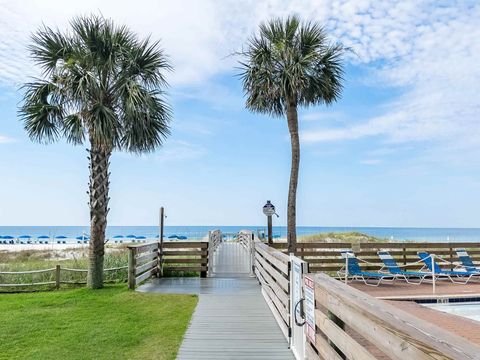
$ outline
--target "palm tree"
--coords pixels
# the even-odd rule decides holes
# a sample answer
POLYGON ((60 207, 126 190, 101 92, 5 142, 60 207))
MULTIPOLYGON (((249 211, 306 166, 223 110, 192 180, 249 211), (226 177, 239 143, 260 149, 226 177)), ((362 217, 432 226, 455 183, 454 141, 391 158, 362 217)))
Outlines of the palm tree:
POLYGON ((332 103, 339 99, 343 86, 343 63, 342 59, 345 49, 341 44, 330 44, 323 28, 316 22, 302 23, 297 16, 291 16, 285 19, 275 19, 261 24, 259 34, 250 38, 244 51, 240 53, 243 58, 240 63, 242 71, 241 76, 244 91, 247 97, 246 107, 253 112, 266 113, 275 116, 286 116, 291 142, 291 170, 288 197, 287 221, 288 229, 288 252, 294 252, 296 247, 296 196, 300 157, 300 145, 298 129, 298 107, 332 103))
POLYGON ((125 26, 115 26, 112 21, 99 16, 78 17, 71 22, 71 30, 64 33, 44 26, 32 36, 33 44, 29 49, 34 62, 42 68, 44 77, 24 85, 25 93, 20 112, 24 127, 32 140, 42 143, 49 143, 64 138, 75 146, 89 142, 89 168, 90 172, 89 189, 90 223, 91 239, 89 247, 89 263, 87 283, 90 288, 101 288, 103 284, 103 271, 104 249, 109 197, 109 164, 112 151, 116 150, 137 153, 149 152, 160 146, 169 132, 171 113, 169 106, 165 103, 163 90, 167 85, 163 72, 172 69, 157 42, 152 43, 149 39, 141 40, 125 26))

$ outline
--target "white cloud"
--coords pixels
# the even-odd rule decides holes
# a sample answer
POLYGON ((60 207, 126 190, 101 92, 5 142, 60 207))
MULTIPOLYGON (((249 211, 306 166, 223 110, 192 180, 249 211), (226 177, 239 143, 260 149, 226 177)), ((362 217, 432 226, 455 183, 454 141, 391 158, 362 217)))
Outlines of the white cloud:
MULTIPOLYGON (((28 0, 10 1, 0 0, 0 82, 18 85, 36 71, 28 58, 26 48, 29 42, 29 34, 43 23, 64 28, 73 15, 95 12, 128 25, 135 31, 143 35, 152 34, 152 39, 162 39, 162 45, 170 56, 176 70, 171 76, 172 94, 208 102, 221 109, 243 107, 243 100, 215 81, 215 75, 234 72, 236 58, 228 55, 240 48, 262 20, 295 12, 305 19, 314 19, 323 22, 334 37, 353 49, 355 53, 349 56, 349 62, 367 65, 372 71, 375 86, 396 87, 404 92, 386 107, 382 115, 349 125, 337 124, 335 128, 310 129, 302 135, 309 142, 348 140, 377 135, 388 142, 399 143, 413 141, 449 141, 453 139, 475 147, 479 145, 472 137, 478 134, 480 68, 477 63, 480 56, 480 25, 480 3, 473 1, 439 3, 433 0, 422 1, 326 0, 310 0, 288 1, 284 0, 244 1, 187 0, 163 1, 146 0, 141 2, 106 0, 102 1, 88 0, 77 2, 46 0, 28 0)), ((363 116, 356 116, 351 121, 357 122, 363 116)), ((313 113, 305 118, 316 118, 313 113)))
POLYGON ((188 142, 184 141, 177 140, 173 140, 166 143, 159 153, 158 159, 162 162, 174 162, 190 160, 198 159, 207 153, 206 149, 202 146, 188 142))
POLYGON ((14 139, 7 136, 1 135, 0 136, 0 144, 3 144, 15 142, 15 140, 14 139))
POLYGON ((371 165, 377 165, 381 163, 383 161, 379 159, 364 159, 360 161, 361 164, 373 166, 371 165))

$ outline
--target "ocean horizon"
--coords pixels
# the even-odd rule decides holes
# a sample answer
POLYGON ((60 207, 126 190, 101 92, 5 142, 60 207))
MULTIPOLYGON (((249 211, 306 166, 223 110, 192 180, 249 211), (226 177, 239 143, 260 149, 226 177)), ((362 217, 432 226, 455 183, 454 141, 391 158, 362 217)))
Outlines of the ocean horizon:
MULTIPOLYGON (((297 226, 297 232, 299 236, 330 232, 360 232, 368 235, 390 240, 406 241, 453 242, 473 242, 480 241, 480 228, 430 228, 408 227, 333 227, 311 226, 297 226)), ((39 236, 48 236, 52 239, 56 236, 66 236, 68 240, 74 241, 75 237, 89 234, 89 226, 0 226, 0 236, 11 236, 15 238, 26 234, 35 238, 39 236)), ((219 229, 225 233, 233 234, 242 230, 265 231, 267 227, 243 225, 245 226, 165 226, 164 231, 166 237, 174 235, 185 236, 189 239, 196 240, 205 238, 210 230, 219 229)), ((143 236, 150 240, 158 236, 159 226, 108 226, 106 233, 107 239, 116 236, 126 236, 130 235, 143 236)), ((279 237, 286 237, 287 226, 273 226, 273 234, 279 237)))

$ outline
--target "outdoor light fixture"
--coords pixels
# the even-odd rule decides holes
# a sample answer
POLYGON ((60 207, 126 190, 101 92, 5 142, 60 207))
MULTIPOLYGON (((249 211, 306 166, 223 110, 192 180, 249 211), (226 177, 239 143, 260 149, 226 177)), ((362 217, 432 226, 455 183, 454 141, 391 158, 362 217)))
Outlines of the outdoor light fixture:
POLYGON ((272 244, 273 243, 272 230, 272 215, 277 215, 275 216, 280 217, 276 214, 275 210, 275 206, 272 204, 270 200, 267 200, 267 202, 263 207, 263 212, 267 217, 268 238, 268 244, 272 244))

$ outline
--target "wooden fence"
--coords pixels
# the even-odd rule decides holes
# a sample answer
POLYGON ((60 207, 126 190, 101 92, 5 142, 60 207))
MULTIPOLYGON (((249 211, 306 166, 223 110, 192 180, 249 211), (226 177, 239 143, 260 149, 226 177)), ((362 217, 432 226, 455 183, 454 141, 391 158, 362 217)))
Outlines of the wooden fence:
POLYGON ((154 243, 138 245, 128 245, 128 285, 129 289, 135 289, 135 287, 152 276, 159 273, 159 242, 154 243))
MULTIPOLYGON (((345 259, 342 259, 340 252, 346 249, 352 249, 357 257, 372 264, 362 264, 363 270, 378 270, 383 264, 376 253, 381 250, 388 250, 395 260, 401 265, 406 265, 410 263, 418 262, 419 258, 417 252, 423 250, 435 254, 452 263, 458 261, 455 251, 456 248, 466 248, 472 259, 475 263, 480 263, 480 243, 449 243, 445 242, 427 243, 399 242, 365 243, 298 243, 295 255, 309 263, 310 272, 335 272, 345 265, 345 259)), ((287 249, 287 243, 275 243, 271 246, 286 253, 287 249)), ((406 267, 413 270, 420 268, 421 264, 417 263, 406 267)), ((450 269, 454 266, 449 265, 450 269)))
POLYGON ((189 242, 180 241, 176 242, 164 242, 163 247, 162 264, 164 273, 200 273, 200 277, 206 277, 208 269, 208 249, 209 243, 205 241, 203 242, 189 242))
POLYGON ((223 235, 221 231, 219 230, 212 230, 214 231, 209 231, 208 236, 208 262, 207 275, 210 277, 213 273, 213 269, 214 255, 219 246, 223 240, 223 235))
POLYGON ((260 242, 255 242, 255 263, 254 267, 255 274, 262 286, 262 292, 266 301, 275 317, 282 331, 287 338, 290 336, 290 286, 289 282, 290 270, 290 262, 288 256, 260 242))
MULTIPOLYGON (((46 269, 13 272, 5 271, 0 272, 0 290, 18 291, 23 288, 49 288, 60 289, 62 284, 75 285, 86 285, 86 281, 87 269, 79 269, 64 267, 57 265, 55 267, 46 269), (80 274, 80 279, 72 279, 72 276, 61 276, 66 273, 73 273, 80 274), (23 279, 20 281, 12 282, 7 279, 10 277, 19 277, 20 275, 23 279), (35 276, 41 276, 43 280, 34 280, 35 276), (27 282, 25 277, 30 277, 31 281, 27 282)), ((117 271, 127 270, 128 266, 117 267, 104 269, 105 273, 117 271)), ((120 277, 114 281, 124 281, 126 277, 120 277)))
POLYGON ((315 311, 315 342, 307 341, 306 347, 307 359, 311 360, 322 359, 393 359, 397 360, 414 359, 453 359, 457 360, 480 359, 480 347, 459 336, 428 323, 394 307, 385 301, 381 301, 328 276, 320 273, 306 275, 314 281, 315 311))

